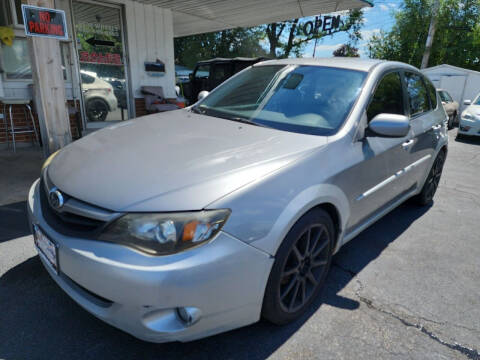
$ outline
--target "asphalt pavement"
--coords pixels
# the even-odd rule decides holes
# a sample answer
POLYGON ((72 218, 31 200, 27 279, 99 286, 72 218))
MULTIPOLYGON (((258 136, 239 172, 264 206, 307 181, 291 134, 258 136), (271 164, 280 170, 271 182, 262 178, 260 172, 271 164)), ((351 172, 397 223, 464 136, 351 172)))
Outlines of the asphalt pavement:
MULTIPOLYGON (((336 255, 325 289, 307 315, 288 326, 278 327, 263 321, 253 325, 190 343, 151 344, 141 341, 98 320, 75 303, 50 279, 36 255, 25 218, 25 198, 27 187, 6 179, 13 174, 0 155, 0 233, 0 359, 301 359, 480 359, 480 139, 455 141, 456 130, 450 130, 450 148, 440 186, 432 206, 422 208, 409 203, 402 205, 351 241, 336 255)), ((32 182, 39 168, 39 162, 34 156, 30 170, 22 172, 21 184, 32 182)))

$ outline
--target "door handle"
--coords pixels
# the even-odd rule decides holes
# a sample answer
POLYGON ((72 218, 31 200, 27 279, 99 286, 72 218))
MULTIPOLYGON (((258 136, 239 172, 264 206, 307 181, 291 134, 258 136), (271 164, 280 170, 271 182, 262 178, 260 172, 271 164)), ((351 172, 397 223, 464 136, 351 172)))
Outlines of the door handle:
POLYGON ((440 124, 432 126, 433 131, 434 130, 437 130, 441 128, 442 126, 443 125, 440 124))
POLYGON ((408 150, 414 143, 414 139, 411 139, 403 143, 402 144, 403 149, 408 150))

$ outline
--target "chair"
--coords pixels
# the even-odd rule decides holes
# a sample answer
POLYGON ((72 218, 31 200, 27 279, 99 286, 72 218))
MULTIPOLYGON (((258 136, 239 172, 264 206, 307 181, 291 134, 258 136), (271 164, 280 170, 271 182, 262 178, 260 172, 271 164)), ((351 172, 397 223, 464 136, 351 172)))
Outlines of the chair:
POLYGON ((32 112, 29 99, 22 99, 0 98, 0 100, 3 104, 3 117, 4 123, 7 142, 7 147, 9 147, 9 133, 12 138, 13 147, 13 151, 16 152, 16 141, 15 136, 18 134, 34 134, 34 137, 32 137, 32 144, 36 140, 38 144, 40 144, 39 137, 34 118, 32 112), (14 122, 13 116, 12 109, 14 105, 23 105, 24 116, 26 125, 21 126, 16 126, 14 122), (7 116, 7 106, 8 108, 9 122, 7 116), (28 123, 30 119, 31 124, 28 123), (29 115, 27 115, 27 110, 29 115))
POLYGON ((154 113, 175 110, 181 108, 175 104, 167 103, 165 100, 162 86, 141 86, 141 92, 145 98, 145 108, 148 113, 154 113))

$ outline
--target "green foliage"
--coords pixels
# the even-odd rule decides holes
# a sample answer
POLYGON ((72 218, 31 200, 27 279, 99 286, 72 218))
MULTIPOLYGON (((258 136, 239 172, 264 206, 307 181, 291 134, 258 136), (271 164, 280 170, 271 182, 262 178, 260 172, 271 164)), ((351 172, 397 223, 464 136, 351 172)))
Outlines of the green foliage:
POLYGON ((218 32, 201 34, 178 38, 174 39, 175 59, 176 63, 191 68, 199 61, 219 57, 251 57, 266 56, 267 52, 262 48, 261 43, 265 36, 264 32, 258 28, 237 28, 218 32))
MULTIPOLYGON (((210 33, 189 36, 175 39, 174 43, 176 64, 181 64, 191 68, 199 61, 219 57, 234 57, 238 56, 251 57, 264 56, 272 58, 283 58, 293 56, 300 57, 304 48, 309 41, 331 35, 321 32, 307 36, 303 33, 303 24, 300 18, 286 21, 268 24, 262 26, 250 28, 239 28, 210 33)), ((341 23, 340 28, 333 31, 332 34, 337 32, 344 31, 348 32, 351 45, 355 45, 361 37, 360 29, 363 23, 363 12, 359 10, 351 10, 341 23)))
POLYGON ((333 52, 333 56, 338 57, 359 57, 358 50, 359 49, 349 44, 344 44, 334 51, 333 52))
MULTIPOLYGON (((441 0, 436 30, 428 66, 434 66, 444 63, 480 71, 480 0, 441 0)), ((389 32, 381 32, 378 36, 373 36, 367 45, 369 56, 373 58, 402 61, 420 67, 432 14, 433 0, 405 0, 403 6, 395 15, 396 23, 389 32)))

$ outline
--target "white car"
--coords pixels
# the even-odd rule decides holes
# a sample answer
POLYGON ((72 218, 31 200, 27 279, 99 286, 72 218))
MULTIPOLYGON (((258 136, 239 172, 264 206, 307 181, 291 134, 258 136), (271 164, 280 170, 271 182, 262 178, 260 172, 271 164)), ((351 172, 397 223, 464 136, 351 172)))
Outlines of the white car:
POLYGON ((462 112, 461 117, 459 124, 458 136, 468 135, 475 136, 480 136, 480 94, 478 94, 473 102, 470 100, 465 100, 464 104, 469 106, 462 112))
POLYGON ((82 90, 84 98, 86 111, 89 121, 105 121, 106 118, 109 112, 113 112, 117 109, 118 101, 114 93, 114 90, 111 84, 106 81, 99 78, 96 73, 83 70, 81 70, 82 90))

